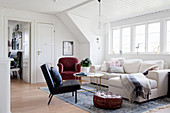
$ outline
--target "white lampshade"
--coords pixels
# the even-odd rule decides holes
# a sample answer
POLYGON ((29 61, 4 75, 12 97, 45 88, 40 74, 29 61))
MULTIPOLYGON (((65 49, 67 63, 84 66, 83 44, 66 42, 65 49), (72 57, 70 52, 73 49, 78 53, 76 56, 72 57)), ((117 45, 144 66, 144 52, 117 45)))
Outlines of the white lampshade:
POLYGON ((90 26, 93 33, 98 36, 102 36, 106 35, 109 30, 109 26, 107 18, 103 15, 100 15, 100 19, 98 14, 97 16, 95 16, 93 20, 91 22, 90 26))

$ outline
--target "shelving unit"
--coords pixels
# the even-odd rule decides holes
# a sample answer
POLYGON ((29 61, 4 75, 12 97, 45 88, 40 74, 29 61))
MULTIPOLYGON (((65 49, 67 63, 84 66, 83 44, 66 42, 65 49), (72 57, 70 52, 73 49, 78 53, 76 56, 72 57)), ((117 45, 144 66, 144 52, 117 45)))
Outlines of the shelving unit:
POLYGON ((12 37, 12 50, 22 50, 22 32, 20 27, 18 23, 13 30, 12 37))

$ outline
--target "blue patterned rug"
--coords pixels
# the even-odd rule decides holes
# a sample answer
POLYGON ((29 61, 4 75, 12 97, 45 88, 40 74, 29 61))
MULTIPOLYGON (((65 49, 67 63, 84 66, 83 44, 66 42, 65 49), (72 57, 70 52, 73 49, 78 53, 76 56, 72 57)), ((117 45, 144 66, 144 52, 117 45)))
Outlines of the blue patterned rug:
MULTIPOLYGON (((77 102, 75 105, 74 101, 74 97, 72 97, 72 93, 68 93, 55 95, 55 97, 56 97, 65 101, 78 107, 87 111, 91 113, 141 113, 149 110, 152 109, 169 104, 170 104, 170 98, 164 97, 148 101, 149 102, 141 103, 142 104, 134 103, 129 103, 129 101, 125 99, 123 99, 122 107, 121 108, 112 110, 113 109, 104 109, 98 108, 93 105, 93 93, 87 92, 79 92, 77 96, 77 102)), ((88 85, 83 87, 86 87, 84 88, 93 89, 94 87, 94 85, 88 85)), ((42 90, 48 93, 49 93, 49 91, 47 87, 43 88, 39 88, 42 90)), ((103 87, 102 88, 103 91, 107 91, 107 88, 103 87)))

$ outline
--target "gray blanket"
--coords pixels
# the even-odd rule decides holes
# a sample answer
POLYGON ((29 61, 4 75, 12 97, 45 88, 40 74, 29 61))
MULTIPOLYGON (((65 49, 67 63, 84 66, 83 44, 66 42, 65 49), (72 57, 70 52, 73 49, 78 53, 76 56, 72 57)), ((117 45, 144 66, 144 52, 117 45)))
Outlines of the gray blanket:
POLYGON ((136 73, 138 74, 133 74, 123 75, 121 76, 122 86, 123 84, 123 89, 126 93, 127 95, 128 93, 130 102, 134 102, 139 96, 143 97, 145 99, 149 99, 149 95, 151 90, 151 87, 149 79, 145 78, 147 77, 145 76, 141 73, 136 73))

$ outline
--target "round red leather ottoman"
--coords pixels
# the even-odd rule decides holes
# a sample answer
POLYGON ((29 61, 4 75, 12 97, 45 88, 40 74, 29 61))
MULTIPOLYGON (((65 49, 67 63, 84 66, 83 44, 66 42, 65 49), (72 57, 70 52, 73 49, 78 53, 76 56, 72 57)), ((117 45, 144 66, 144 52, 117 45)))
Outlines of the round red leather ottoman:
POLYGON ((120 95, 111 93, 112 92, 96 92, 93 97, 93 102, 95 107, 103 108, 107 109, 111 109, 120 108, 122 104, 122 97, 120 95))

